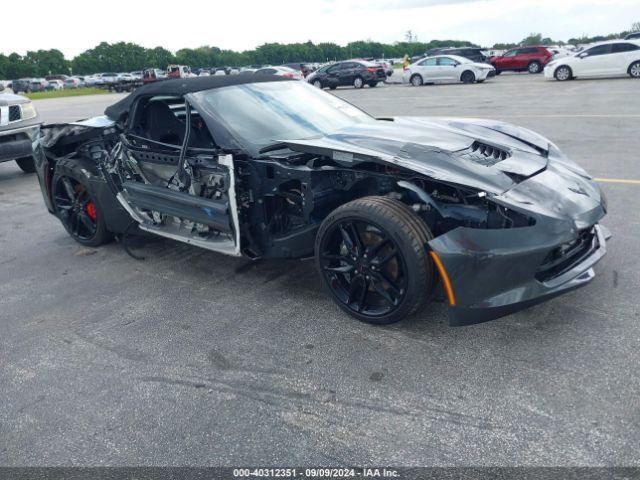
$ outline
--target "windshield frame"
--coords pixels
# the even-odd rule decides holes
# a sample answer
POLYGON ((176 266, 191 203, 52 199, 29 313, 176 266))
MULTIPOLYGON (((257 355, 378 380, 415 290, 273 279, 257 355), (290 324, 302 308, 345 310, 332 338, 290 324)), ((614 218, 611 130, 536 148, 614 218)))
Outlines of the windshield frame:
MULTIPOLYGON (((206 97, 209 93, 222 90, 235 89, 239 87, 238 85, 222 87, 186 94, 185 98, 197 109, 208 128, 216 144, 226 150, 240 150, 254 157, 260 156, 260 150, 271 144, 266 144, 256 143, 250 139, 245 138, 229 126, 228 122, 223 119, 219 113, 215 111, 207 104, 206 97)), ((284 85, 288 84, 293 85, 303 85, 312 92, 330 96, 349 107, 354 109, 361 113, 362 117, 372 122, 377 120, 367 112, 346 100, 323 91, 321 91, 303 81, 297 80, 282 82, 274 82, 272 84, 284 85)), ((267 85, 273 82, 261 82, 261 83, 251 83, 243 85, 244 87, 255 85, 267 85)), ((273 139, 273 144, 278 143, 278 140, 294 140, 294 138, 287 138, 285 139, 273 139)), ((354 124, 360 123, 354 120, 354 124)), ((311 136, 304 138, 315 138, 311 136)), ((302 137, 295 139, 298 140, 302 139, 302 137)))

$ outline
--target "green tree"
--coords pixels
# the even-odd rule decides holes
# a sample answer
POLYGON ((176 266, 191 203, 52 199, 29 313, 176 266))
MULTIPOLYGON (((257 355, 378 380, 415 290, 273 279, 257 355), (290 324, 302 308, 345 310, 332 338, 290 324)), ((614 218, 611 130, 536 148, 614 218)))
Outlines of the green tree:
POLYGON ((531 33, 520 42, 520 45, 540 45, 543 43, 542 38, 542 34, 540 33, 531 33))
POLYGON ((55 73, 68 72, 69 62, 65 59, 63 54, 58 50, 52 49, 48 50, 28 51, 26 55, 22 60, 29 70, 36 76, 40 77, 55 73))

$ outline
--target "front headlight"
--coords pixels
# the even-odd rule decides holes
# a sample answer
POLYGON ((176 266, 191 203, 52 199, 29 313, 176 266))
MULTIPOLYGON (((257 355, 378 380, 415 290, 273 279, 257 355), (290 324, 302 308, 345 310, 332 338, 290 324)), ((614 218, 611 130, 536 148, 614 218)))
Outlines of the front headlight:
POLYGON ((26 120, 34 118, 37 116, 37 112, 32 102, 27 102, 29 103, 24 103, 20 105, 22 113, 21 119, 26 120))

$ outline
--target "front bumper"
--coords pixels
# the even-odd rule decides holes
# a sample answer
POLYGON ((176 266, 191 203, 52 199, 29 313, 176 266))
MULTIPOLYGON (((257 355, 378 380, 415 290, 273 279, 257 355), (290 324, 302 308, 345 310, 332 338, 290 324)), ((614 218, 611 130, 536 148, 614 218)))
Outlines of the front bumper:
POLYGON ((513 313, 585 285, 595 277, 593 266, 606 254, 606 240, 611 236, 606 228, 596 224, 593 228, 592 244, 582 255, 553 276, 539 280, 539 272, 549 252, 566 242, 566 238, 532 235, 529 228, 481 231, 464 228, 458 228, 429 242, 429 246, 437 253, 450 280, 455 299, 455 305, 450 306, 450 326, 460 326, 481 323, 513 313))
POLYGON ((0 131, 0 162, 5 162, 29 156, 33 154, 34 143, 37 139, 40 125, 30 125, 32 126, 18 127, 0 131))
POLYGON ((553 80, 555 79, 554 74, 556 65, 551 66, 547 65, 543 70, 545 79, 548 80, 553 80))
POLYGON ((480 69, 476 76, 477 80, 485 80, 488 78, 495 76, 495 71, 494 69, 488 70, 490 69, 480 69))

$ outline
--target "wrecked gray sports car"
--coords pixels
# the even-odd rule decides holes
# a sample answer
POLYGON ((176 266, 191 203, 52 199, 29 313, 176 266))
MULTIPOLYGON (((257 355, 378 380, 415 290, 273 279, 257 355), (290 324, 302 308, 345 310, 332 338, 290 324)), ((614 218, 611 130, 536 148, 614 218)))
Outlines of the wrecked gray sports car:
POLYGON ((564 156, 553 143, 528 130, 496 121, 434 118, 373 118, 341 99, 300 82, 277 77, 230 76, 171 80, 147 85, 106 110, 106 116, 70 124, 45 127, 36 163, 45 203, 76 241, 94 247, 118 235, 147 232, 226 254, 251 258, 295 258, 313 256, 328 293, 343 310, 362 321, 379 324, 397 322, 431 300, 438 283, 450 306, 451 325, 467 325, 496 318, 584 285, 594 277, 593 266, 605 253, 606 230, 598 224, 608 208, 598 185, 579 167, 564 156))

